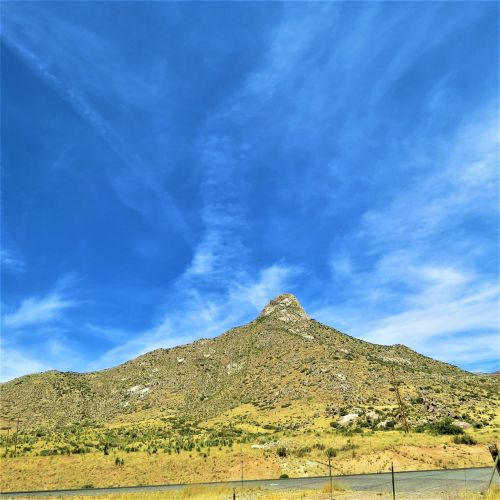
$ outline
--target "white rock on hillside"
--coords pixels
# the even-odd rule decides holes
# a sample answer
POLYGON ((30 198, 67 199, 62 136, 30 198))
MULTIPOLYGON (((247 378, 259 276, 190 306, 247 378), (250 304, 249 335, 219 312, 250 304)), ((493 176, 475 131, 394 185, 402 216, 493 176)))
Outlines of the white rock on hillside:
POLYGON ((359 418, 359 415, 356 413, 351 413, 353 414, 348 414, 343 416, 339 419, 339 423, 341 426, 345 426, 359 418))

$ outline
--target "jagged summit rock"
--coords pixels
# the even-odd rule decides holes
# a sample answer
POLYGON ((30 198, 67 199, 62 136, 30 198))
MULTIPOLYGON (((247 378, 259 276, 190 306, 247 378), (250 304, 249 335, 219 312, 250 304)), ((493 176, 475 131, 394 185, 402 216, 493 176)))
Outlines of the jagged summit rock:
POLYGON ((270 316, 286 323, 295 323, 299 321, 309 320, 310 318, 305 311, 295 296, 289 293, 285 293, 278 296, 267 304, 259 315, 259 318, 269 317, 270 316))

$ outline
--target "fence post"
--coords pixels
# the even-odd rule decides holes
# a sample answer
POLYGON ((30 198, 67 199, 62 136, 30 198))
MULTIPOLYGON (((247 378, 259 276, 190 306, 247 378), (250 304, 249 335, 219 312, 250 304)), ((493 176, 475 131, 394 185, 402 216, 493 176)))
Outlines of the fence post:
POLYGON ((332 474, 331 457, 329 454, 328 459, 329 472, 330 488, 330 496, 331 500, 333 500, 333 489, 332 474))
POLYGON ((497 455, 495 459, 495 461, 491 476, 489 482, 488 486, 486 490, 487 492, 491 486, 493 479, 495 473, 500 465, 499 461, 500 455, 497 455))
POLYGON ((396 496, 395 495, 395 486, 394 469, 393 463, 391 460, 391 470, 392 486, 393 500, 395 500, 396 496))
POLYGON ((496 465, 495 466, 500 476, 500 464, 497 459, 499 455, 499 451, 497 446, 496 444, 492 444, 490 445, 489 446, 489 450, 493 460, 494 461, 496 465))

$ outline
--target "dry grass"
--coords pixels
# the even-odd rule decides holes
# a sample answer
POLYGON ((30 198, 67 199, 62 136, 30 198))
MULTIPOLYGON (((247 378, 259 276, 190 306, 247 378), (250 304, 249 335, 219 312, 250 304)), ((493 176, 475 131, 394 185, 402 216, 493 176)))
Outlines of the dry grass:
POLYGON ((321 489, 322 494, 323 493, 330 493, 331 489, 336 493, 340 492, 344 492, 348 489, 345 486, 338 482, 334 481, 333 480, 331 486, 329 481, 325 483, 321 489))
MULTIPOLYGON (((270 446, 269 450, 252 448, 250 443, 242 446, 246 479, 275 479, 285 472, 291 477, 327 475, 327 469, 315 461, 324 461, 324 451, 313 447, 318 443, 341 450, 333 461, 335 474, 347 474, 388 471, 392 461, 397 471, 486 466, 491 465, 491 458, 486 443, 498 441, 498 431, 480 431, 473 435, 480 444, 474 446, 456 445, 451 442, 451 437, 412 433, 405 435, 396 431, 380 432, 370 435, 356 435, 348 437, 326 431, 315 433, 292 433, 269 436, 270 446), (286 457, 278 457, 275 450, 278 444, 287 448, 289 452, 286 457), (307 445, 310 449, 304 456, 297 456, 295 451, 307 445)), ((239 446, 234 449, 213 450, 206 459, 195 453, 184 452, 173 455, 162 453, 148 455, 144 452, 111 454, 107 457, 100 453, 93 453, 81 455, 38 457, 34 456, 0 459, 0 485, 3 491, 73 488, 80 488, 86 485, 101 487, 239 480, 241 463, 239 446), (124 467, 117 467, 114 462, 117 456, 124 458, 124 467)))

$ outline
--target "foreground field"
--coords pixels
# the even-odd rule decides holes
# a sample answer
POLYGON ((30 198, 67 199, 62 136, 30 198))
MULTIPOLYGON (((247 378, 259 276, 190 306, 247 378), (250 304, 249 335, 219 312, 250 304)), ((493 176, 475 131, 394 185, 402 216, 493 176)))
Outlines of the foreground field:
POLYGON ((484 430, 474 431, 473 439, 477 441, 476 445, 455 444, 453 436, 437 436, 426 433, 413 433, 405 434, 398 431, 374 432, 347 436, 328 430, 306 433, 302 432, 273 434, 265 444, 242 443, 231 447, 222 447, 205 452, 183 451, 173 454, 163 452, 151 453, 140 452, 126 453, 113 450, 107 455, 98 452, 72 455, 38 456, 23 456, 2 459, 0 475, 2 491, 12 491, 78 488, 90 488, 132 485, 145 485, 239 480, 243 469, 244 479, 276 479, 285 474, 290 477, 326 475, 328 471, 325 465, 327 449, 334 449, 336 455, 333 459, 334 474, 341 475, 389 471, 392 461, 396 471, 489 466, 493 463, 486 444, 498 440, 498 430, 484 430))

